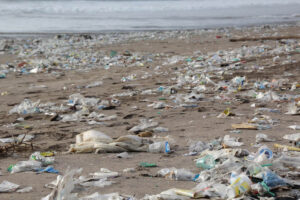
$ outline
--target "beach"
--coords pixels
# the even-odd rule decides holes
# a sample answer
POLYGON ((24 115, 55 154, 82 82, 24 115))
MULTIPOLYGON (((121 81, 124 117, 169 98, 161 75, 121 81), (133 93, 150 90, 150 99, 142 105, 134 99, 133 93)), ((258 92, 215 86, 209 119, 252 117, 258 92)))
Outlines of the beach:
POLYGON ((55 161, 53 165, 62 175, 69 168, 83 168, 83 176, 104 168, 121 173, 119 177, 113 179, 114 184, 103 187, 87 187, 77 192, 80 197, 97 192, 103 194, 116 192, 140 199, 147 194, 154 195, 171 188, 191 189, 197 184, 192 181, 177 181, 153 177, 159 169, 172 167, 188 169, 195 173, 200 172, 195 163, 196 156, 186 156, 192 143, 196 141, 207 142, 226 135, 240 138, 244 144, 240 147, 256 153, 256 133, 264 133, 275 140, 271 142, 263 142, 274 152, 281 153, 272 144, 292 145, 282 136, 296 132, 286 127, 299 123, 299 115, 285 115, 289 103, 299 101, 300 53, 299 24, 274 24, 254 26, 210 29, 157 31, 140 31, 99 33, 57 34, 39 36, 35 35, 4 37, 0 38, 0 72, 6 75, 0 81, 0 138, 6 138, 26 133, 35 136, 31 141, 33 147, 0 156, 0 180, 7 180, 22 186, 32 186, 33 190, 27 193, 0 193, 0 199, 28 200, 39 199, 49 194, 52 190, 43 186, 56 179, 57 174, 26 172, 11 174, 7 171, 8 166, 27 159, 34 151, 47 152, 55 151, 55 161), (75 141, 75 136, 84 131, 92 129, 99 130, 114 139, 129 134, 132 127, 140 123, 139 119, 147 119, 156 122, 168 131, 161 131, 146 130, 159 137, 170 136, 174 142, 171 146, 172 154, 141 152, 129 152, 132 158, 116 158, 117 153, 78 153, 64 154, 75 141), (269 120, 261 130, 249 130, 233 131, 232 124, 248 123, 256 117, 269 120), (73 106, 70 95, 78 93, 92 101, 86 108, 73 106), (33 103, 39 101, 34 111, 27 109, 11 110, 22 103, 27 98, 33 103), (138 167, 141 162, 157 163, 157 168, 144 168, 138 167), (124 168, 137 168, 133 173, 123 173, 124 168), (244 77, 243 82, 238 82, 237 77, 244 77), (100 117, 92 117, 93 111, 95 115, 104 114, 100 117), (108 107, 100 102, 110 102, 108 107), (85 113, 74 114, 85 109, 85 113), (94 105, 92 99, 99 99, 94 105), (159 106, 151 105, 160 101, 159 106), (276 96, 269 95, 271 90, 276 96))

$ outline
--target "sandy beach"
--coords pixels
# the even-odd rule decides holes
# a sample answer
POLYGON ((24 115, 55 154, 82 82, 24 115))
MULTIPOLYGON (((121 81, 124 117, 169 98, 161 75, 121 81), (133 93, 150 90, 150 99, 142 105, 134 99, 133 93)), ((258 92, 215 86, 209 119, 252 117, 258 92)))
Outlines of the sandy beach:
POLYGON ((185 156, 189 151, 190 144, 195 141, 207 142, 226 135, 239 137, 244 144, 241 148, 256 152, 256 134, 263 133, 274 139, 274 142, 262 142, 275 152, 281 152, 273 144, 291 145, 289 141, 282 139, 284 135, 296 132, 287 126, 299 124, 299 115, 285 115, 289 103, 299 101, 300 65, 300 27, 296 25, 268 25, 256 27, 229 28, 183 31, 163 31, 119 33, 55 35, 39 37, 35 36, 8 38, 0 38, 0 71, 6 76, 0 79, 0 138, 6 138, 26 133, 35 136, 31 141, 33 149, 29 147, 13 153, 9 152, 0 155, 0 182, 7 180, 23 187, 31 186, 33 190, 28 193, 1 193, 0 200, 27 200, 40 199, 52 191, 44 185, 56 179, 57 174, 26 172, 11 174, 7 171, 9 165, 25 160, 35 151, 56 151, 54 167, 62 174, 69 168, 82 168, 84 176, 104 168, 121 173, 119 177, 113 179, 114 184, 102 188, 96 187, 87 187, 77 193, 80 197, 97 192, 103 194, 115 192, 124 195, 132 195, 139 200, 147 194, 154 195, 171 188, 191 189, 198 184, 192 181, 176 181, 157 177, 153 177, 159 169, 171 167, 188 169, 194 173, 199 173, 194 160, 198 156, 185 156), (62 154, 68 151, 70 144, 75 144, 75 136, 84 131, 92 129, 99 130, 114 139, 129 134, 129 129, 138 124, 141 118, 149 119, 168 129, 165 133, 149 130, 153 135, 163 137, 168 136, 173 139, 172 154, 141 152, 129 152, 131 158, 116 158, 117 153, 104 153, 62 154), (69 96, 78 93, 87 98, 99 98, 99 103, 95 106, 88 107, 86 113, 73 120, 66 119, 80 110, 77 106, 69 106, 69 96), (256 117, 267 118, 273 120, 265 130, 245 130, 233 132, 232 124, 247 123, 256 117), (39 101, 39 112, 9 112, 27 98, 32 102, 39 101), (144 168, 138 167, 141 162, 157 163, 157 168, 144 168), (235 77, 245 77, 245 84, 237 84, 233 81, 235 77), (101 101, 111 101, 111 109, 103 109, 101 101), (148 105, 157 102, 163 102, 159 110, 148 105), (134 173, 122 173, 124 168, 137 168, 134 173), (268 91, 274 92, 279 98, 267 98, 268 91), (103 116, 97 119, 91 117, 92 111, 103 116), (229 108, 232 115, 219 115, 229 108), (262 89, 257 86, 258 82, 267 82, 262 89), (176 93, 170 94, 169 88, 174 88, 176 93), (257 98, 259 92, 266 98, 257 98), (274 109, 268 111, 260 108, 274 109), (230 39, 241 39, 234 42, 230 39))

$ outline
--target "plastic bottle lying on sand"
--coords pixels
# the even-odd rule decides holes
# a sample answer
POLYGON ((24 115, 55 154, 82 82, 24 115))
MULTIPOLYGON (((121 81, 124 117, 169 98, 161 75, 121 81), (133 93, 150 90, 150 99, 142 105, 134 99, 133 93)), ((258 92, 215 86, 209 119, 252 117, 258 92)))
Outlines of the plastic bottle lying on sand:
POLYGON ((183 169, 169 168, 164 168, 160 170, 157 173, 158 176, 165 177, 167 179, 179 181, 192 181, 194 179, 195 175, 195 174, 186 169, 182 168, 183 169))
POLYGON ((15 173, 26 171, 31 171, 36 169, 40 169, 42 167, 42 163, 34 160, 30 160, 26 161, 21 161, 14 165, 10 165, 8 169, 8 171, 12 173, 12 174, 15 173))
POLYGON ((148 151, 152 153, 165 153, 167 154, 171 152, 169 143, 166 141, 164 142, 156 142, 149 145, 149 149, 148 151))

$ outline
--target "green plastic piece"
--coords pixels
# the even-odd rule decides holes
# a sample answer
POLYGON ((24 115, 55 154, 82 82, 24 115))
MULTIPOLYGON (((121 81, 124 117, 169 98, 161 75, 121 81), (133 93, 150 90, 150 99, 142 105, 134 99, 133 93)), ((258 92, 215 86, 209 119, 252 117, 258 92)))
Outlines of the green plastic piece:
POLYGON ((154 163, 142 162, 140 164, 141 167, 156 167, 158 166, 154 163))
POLYGON ((115 57, 117 54, 117 52, 113 50, 111 50, 110 53, 110 57, 115 57))

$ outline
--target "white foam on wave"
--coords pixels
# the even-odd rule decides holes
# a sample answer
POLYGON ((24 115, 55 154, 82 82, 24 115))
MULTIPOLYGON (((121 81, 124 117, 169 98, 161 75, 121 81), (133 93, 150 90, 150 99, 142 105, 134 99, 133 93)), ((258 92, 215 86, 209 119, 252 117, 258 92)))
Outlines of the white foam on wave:
POLYGON ((225 0, 157 0, 153 1, 147 0, 108 0, 104 1, 100 0, 44 0, 36 1, 38 0, 20 0, 16 1, 6 0, 0 2, 0 14, 3 15, 16 14, 21 15, 40 14, 51 15, 72 15, 76 14, 93 15, 97 15, 110 12, 143 12, 148 11, 148 12, 171 11, 192 11, 204 9, 236 8, 237 7, 270 6, 279 5, 300 4, 300 0, 225 0))
POLYGON ((83 32, 94 31, 117 30, 161 30, 198 28, 219 27, 238 25, 245 25, 263 23, 298 21, 300 20, 300 0, 0 0, 0 32, 83 32))

